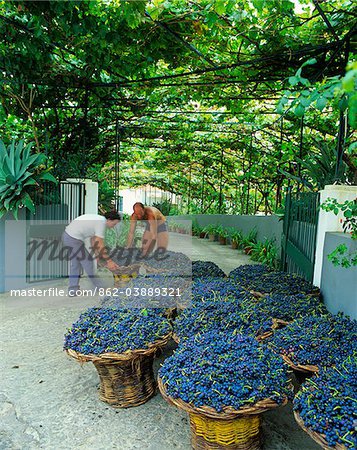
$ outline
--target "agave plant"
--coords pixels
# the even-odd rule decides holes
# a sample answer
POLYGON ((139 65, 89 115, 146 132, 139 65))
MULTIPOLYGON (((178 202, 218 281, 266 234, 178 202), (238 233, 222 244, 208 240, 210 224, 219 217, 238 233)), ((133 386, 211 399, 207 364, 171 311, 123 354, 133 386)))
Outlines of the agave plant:
POLYGON ((22 140, 17 144, 13 141, 7 148, 0 139, 0 219, 6 212, 11 211, 17 220, 19 209, 24 207, 28 209, 33 213, 35 212, 35 206, 30 194, 34 187, 39 185, 41 181, 45 181, 56 182, 56 179, 46 170, 41 170, 39 166, 46 161, 46 156, 41 153, 31 155, 32 142, 25 146, 22 140))

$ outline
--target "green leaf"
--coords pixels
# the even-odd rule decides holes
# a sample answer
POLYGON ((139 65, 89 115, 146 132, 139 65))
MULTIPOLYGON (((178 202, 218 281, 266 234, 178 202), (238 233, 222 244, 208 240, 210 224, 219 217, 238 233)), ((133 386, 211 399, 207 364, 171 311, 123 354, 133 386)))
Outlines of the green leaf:
POLYGON ((282 114, 284 111, 283 104, 282 106, 281 102, 279 102, 276 108, 276 110, 278 114, 282 114))
POLYGON ((316 104, 316 108, 321 111, 324 109, 327 103, 327 99, 323 96, 321 96, 317 99, 316 104))
POLYGON ((356 69, 352 70, 349 70, 342 80, 342 88, 347 92, 352 92, 355 90, 355 86, 357 79, 357 71, 356 69))
POLYGON ((317 62, 316 58, 310 58, 309 60, 302 64, 301 68, 302 68, 308 65, 313 65, 317 63, 317 62))
POLYGON ((44 180, 52 182, 57 183, 57 181, 55 177, 51 174, 47 172, 46 172, 40 175, 40 177, 41 180, 44 180))
POLYGON ((220 15, 224 15, 226 11, 225 2, 224 0, 216 0, 214 4, 214 8, 216 12, 220 15))
POLYGON ((22 201, 25 207, 29 209, 34 215, 35 212, 35 206, 32 199, 31 198, 28 193, 25 193, 23 197, 22 196, 22 201))
POLYGON ((300 79, 299 78, 295 76, 291 76, 291 78, 290 76, 288 80, 290 84, 290 85, 295 86, 299 83, 300 79))
POLYGON ((294 113, 296 116, 301 117, 305 114, 305 109, 304 107, 300 102, 294 110, 294 113))
POLYGON ((12 175, 7 175, 5 180, 6 184, 13 185, 11 184, 15 183, 16 180, 14 176, 12 175))
POLYGON ((345 95, 339 100, 338 105, 338 107, 340 111, 345 112, 348 107, 348 101, 346 96, 345 95))
POLYGON ((305 97, 301 97, 300 100, 300 104, 305 108, 309 106, 311 102, 311 99, 305 97))

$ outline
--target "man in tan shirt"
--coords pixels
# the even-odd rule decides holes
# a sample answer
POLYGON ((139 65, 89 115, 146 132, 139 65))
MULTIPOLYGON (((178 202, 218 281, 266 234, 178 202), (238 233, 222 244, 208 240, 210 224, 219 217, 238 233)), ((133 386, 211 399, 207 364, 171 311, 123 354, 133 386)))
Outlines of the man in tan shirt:
POLYGON ((133 205, 133 213, 131 216, 131 222, 127 242, 127 248, 132 247, 137 221, 140 220, 146 220, 146 226, 142 241, 142 250, 143 256, 151 252, 155 247, 166 250, 168 246, 168 230, 165 216, 157 208, 146 206, 139 202, 138 202, 133 205))

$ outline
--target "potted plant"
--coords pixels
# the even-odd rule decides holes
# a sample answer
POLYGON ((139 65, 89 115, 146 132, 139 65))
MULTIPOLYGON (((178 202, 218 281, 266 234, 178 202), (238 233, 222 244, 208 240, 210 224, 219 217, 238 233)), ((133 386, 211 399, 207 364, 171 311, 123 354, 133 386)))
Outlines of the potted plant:
POLYGON ((10 211, 17 220, 20 208, 28 208, 33 214, 36 210, 32 196, 42 181, 58 182, 49 172, 50 169, 46 169, 44 165, 47 158, 43 153, 38 153, 31 155, 32 142, 25 146, 22 140, 17 144, 13 141, 7 148, 0 139, 0 218, 10 211))
POLYGON ((273 269, 276 269, 278 265, 277 250, 274 239, 270 239, 266 238, 263 242, 258 242, 252 245, 252 250, 250 255, 252 260, 260 262, 265 265, 273 269))
POLYGON ((177 230, 177 226, 176 222, 170 220, 168 225, 169 227, 169 231, 174 232, 177 230))
POLYGON ((229 236, 230 234, 231 245, 232 249, 237 249, 241 247, 242 242, 243 238, 243 234, 241 230, 235 229, 237 228, 231 227, 229 236))
POLYGON ((254 228, 244 237, 243 238, 242 245, 245 253, 248 255, 251 253, 253 244, 257 243, 257 232, 256 228, 254 228))
POLYGON ((192 235, 195 236, 200 236, 200 235, 202 231, 202 227, 199 226, 196 219, 192 223, 192 235))
POLYGON ((208 234, 209 241, 215 241, 217 226, 218 225, 210 224, 205 227, 204 226, 203 232, 204 230, 206 237, 208 234))
POLYGON ((218 236, 219 244, 222 245, 226 245, 228 236, 229 236, 228 230, 221 225, 219 225, 216 230, 216 232, 218 236))

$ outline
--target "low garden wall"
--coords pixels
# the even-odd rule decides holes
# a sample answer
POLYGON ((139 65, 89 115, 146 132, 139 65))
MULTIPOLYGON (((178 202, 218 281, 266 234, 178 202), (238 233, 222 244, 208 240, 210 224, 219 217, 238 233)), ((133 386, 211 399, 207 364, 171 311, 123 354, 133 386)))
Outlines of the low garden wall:
POLYGON ((324 301, 328 309, 331 313, 335 314, 341 311, 348 315, 353 319, 357 319, 357 266, 346 268, 339 266, 335 266, 328 260, 328 256, 339 244, 345 244, 350 253, 357 251, 357 240, 352 240, 349 234, 338 232, 327 232, 325 236, 323 255, 322 273, 320 286, 324 301))
POLYGON ((169 216, 168 219, 173 221, 178 220, 188 220, 197 221, 198 225, 202 227, 212 224, 222 225, 226 228, 231 227, 235 227, 243 232, 243 234, 246 234, 254 228, 256 228, 258 233, 256 238, 260 241, 262 241, 266 238, 270 239, 275 238, 276 245, 280 250, 283 230, 283 221, 280 221, 278 216, 273 215, 269 216, 236 215, 211 214, 210 215, 199 214, 197 215, 191 215, 169 216))

